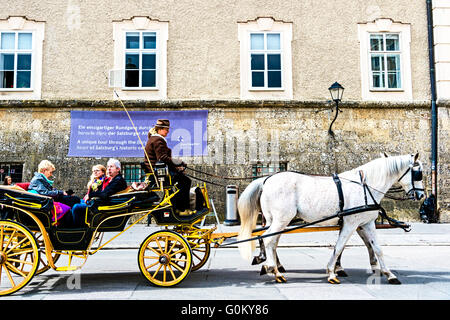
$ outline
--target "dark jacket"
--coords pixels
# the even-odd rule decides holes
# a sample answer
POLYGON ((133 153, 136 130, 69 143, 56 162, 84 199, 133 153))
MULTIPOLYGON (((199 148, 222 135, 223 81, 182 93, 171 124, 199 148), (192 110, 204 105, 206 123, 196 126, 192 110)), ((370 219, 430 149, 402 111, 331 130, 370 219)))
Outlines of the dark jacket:
POLYGON ((49 196, 53 198, 56 198, 63 195, 64 190, 58 190, 53 188, 48 179, 41 173, 35 172, 35 174, 30 183, 28 190, 29 191, 43 195, 49 196))
MULTIPOLYGON (((153 167, 157 161, 160 161, 166 163, 171 171, 176 171, 176 166, 173 162, 172 157, 172 152, 170 148, 168 148, 166 141, 162 137, 154 135, 150 135, 145 148, 145 149, 151 163, 153 167)), ((150 171, 150 166, 148 165, 148 161, 146 157, 144 161, 148 173, 150 171)))
POLYGON ((121 174, 120 173, 112 179, 111 180, 107 186, 102 190, 93 191, 89 193, 89 198, 98 197, 103 200, 105 200, 110 196, 118 192, 126 189, 127 188, 127 184, 125 180, 121 174))

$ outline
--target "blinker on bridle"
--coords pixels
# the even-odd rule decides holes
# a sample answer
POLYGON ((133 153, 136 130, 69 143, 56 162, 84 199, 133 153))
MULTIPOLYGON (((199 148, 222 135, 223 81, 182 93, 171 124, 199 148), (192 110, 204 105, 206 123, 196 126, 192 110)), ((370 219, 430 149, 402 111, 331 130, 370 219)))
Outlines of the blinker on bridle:
POLYGON ((419 164, 415 163, 412 163, 408 168, 406 171, 398 180, 399 182, 411 169, 411 182, 412 188, 407 192, 408 196, 411 192, 413 192, 415 196, 415 192, 418 191, 424 191, 424 189, 422 188, 416 188, 414 184, 414 182, 417 182, 422 181, 423 177, 422 169, 421 171, 419 164), (415 167, 419 165, 419 169, 418 170, 414 170, 414 166, 415 167))

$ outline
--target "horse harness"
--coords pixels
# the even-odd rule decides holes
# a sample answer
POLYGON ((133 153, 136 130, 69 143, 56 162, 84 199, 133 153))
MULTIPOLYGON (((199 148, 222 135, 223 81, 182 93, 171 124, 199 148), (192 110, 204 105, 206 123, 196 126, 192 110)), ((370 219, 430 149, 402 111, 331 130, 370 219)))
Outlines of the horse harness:
MULTIPOLYGON (((375 199, 369 187, 366 183, 364 177, 364 173, 361 169, 359 172, 361 182, 350 180, 349 181, 354 183, 361 184, 363 188, 364 194, 365 205, 344 210, 344 198, 342 188, 342 184, 338 174, 334 173, 332 176, 334 182, 336 186, 339 199, 339 210, 336 215, 339 217, 339 225, 342 225, 343 221, 343 216, 366 211, 378 210, 381 217, 387 220, 391 226, 402 228, 405 232, 410 232, 410 225, 407 224, 389 217, 384 209, 375 199), (374 204, 368 204, 367 193, 369 194, 374 204)), ((413 170, 415 163, 411 163, 411 164, 406 171, 398 180, 399 182, 411 169, 411 184, 412 188, 406 194, 417 191, 423 191, 423 188, 416 188, 414 182, 423 180, 423 175, 421 170, 413 170)))
MULTIPOLYGON (((359 173, 361 182, 350 180, 348 181, 362 185, 364 192, 365 205, 346 209, 343 209, 345 204, 342 188, 342 184, 340 178, 336 173, 332 175, 334 181, 336 185, 339 198, 339 211, 333 215, 311 222, 303 224, 268 234, 265 234, 250 238, 229 243, 222 244, 222 246, 227 246, 255 240, 260 240, 267 237, 285 233, 317 224, 329 220, 336 218, 339 218, 339 225, 342 225, 344 216, 346 216, 368 211, 372 211, 377 210, 382 218, 387 220, 391 226, 401 228, 406 232, 410 231, 410 225, 392 218, 388 216, 385 210, 375 199, 368 185, 366 184, 362 169, 359 173), (374 204, 369 204, 367 200, 367 193, 371 198, 374 204)), ((398 179, 401 180, 409 170, 412 170, 413 181, 418 181, 419 176, 422 177, 422 173, 418 174, 417 175, 410 165, 409 169, 398 179)), ((253 230, 253 232, 267 230, 269 226, 264 227, 253 230)), ((413 183, 413 187, 409 192, 412 190, 422 190, 418 188, 415 188, 413 183)), ((272 175, 265 178, 263 184, 268 180, 272 175)), ((303 173, 292 171, 299 174, 303 174, 303 173)))

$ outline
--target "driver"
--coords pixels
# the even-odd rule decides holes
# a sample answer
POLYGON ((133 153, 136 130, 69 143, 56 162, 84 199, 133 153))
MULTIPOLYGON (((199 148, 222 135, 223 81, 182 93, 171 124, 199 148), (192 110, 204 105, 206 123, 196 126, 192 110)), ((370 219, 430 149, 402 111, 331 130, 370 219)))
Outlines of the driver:
MULTIPOLYGON (((153 167, 159 161, 163 162, 168 166, 170 175, 171 175, 174 182, 178 182, 179 191, 172 199, 175 208, 180 215, 189 215, 195 213, 195 211, 190 210, 190 200, 189 198, 190 194, 191 180, 183 172, 186 166, 185 162, 177 163, 178 162, 172 158, 172 152, 170 148, 168 148, 166 138, 170 129, 170 121, 166 119, 158 119, 154 127, 148 132, 148 140, 145 149, 151 164, 153 167)), ((147 173, 152 171, 146 156, 144 160, 145 166, 145 170, 147 173)))

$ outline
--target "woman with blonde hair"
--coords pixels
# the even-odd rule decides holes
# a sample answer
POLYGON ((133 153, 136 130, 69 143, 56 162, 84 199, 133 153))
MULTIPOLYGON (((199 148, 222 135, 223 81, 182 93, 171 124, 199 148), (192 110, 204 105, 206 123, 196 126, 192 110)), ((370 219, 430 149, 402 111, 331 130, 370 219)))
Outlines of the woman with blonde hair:
POLYGON ((89 194, 99 191, 103 191, 108 184, 111 180, 111 178, 106 176, 106 167, 100 164, 92 166, 92 173, 89 181, 87 185, 87 192, 85 196, 81 202, 75 205, 72 209, 72 218, 74 227, 82 227, 84 224, 84 220, 87 206, 86 202, 89 198, 89 194))
MULTIPOLYGON (((75 204, 81 202, 78 197, 69 195, 64 191, 53 188, 54 181, 49 179, 52 177, 56 167, 48 160, 42 160, 38 166, 38 171, 34 175, 27 190, 32 193, 39 194, 51 197, 54 199, 54 204, 57 212, 57 225, 71 226, 71 216, 66 214, 75 204)), ((56 220, 52 215, 52 219, 56 220)))
POLYGON ((87 185, 87 189, 88 191, 84 198, 82 199, 86 200, 89 198, 89 194, 92 190, 93 191, 95 192, 99 190, 103 190, 108 184, 110 180, 110 178, 106 176, 106 167, 100 164, 99 164, 92 166, 92 173, 89 181, 87 185))

